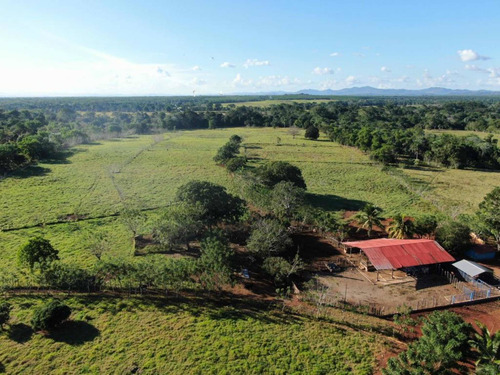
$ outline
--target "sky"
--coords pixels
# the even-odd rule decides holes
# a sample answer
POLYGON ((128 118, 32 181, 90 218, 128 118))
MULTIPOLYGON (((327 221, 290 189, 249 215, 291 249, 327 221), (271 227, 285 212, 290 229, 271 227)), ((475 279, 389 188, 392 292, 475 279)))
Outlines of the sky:
POLYGON ((388 0, 356 1, 324 0, 320 1, 242 0, 225 1, 217 0, 148 1, 72 0, 0 0, 2 19, 0 26, 0 96, 210 95, 283 91, 292 92, 304 89, 338 89, 358 86, 416 89, 438 86, 455 89, 473 89, 500 90, 500 0, 444 0, 396 1, 388 0))

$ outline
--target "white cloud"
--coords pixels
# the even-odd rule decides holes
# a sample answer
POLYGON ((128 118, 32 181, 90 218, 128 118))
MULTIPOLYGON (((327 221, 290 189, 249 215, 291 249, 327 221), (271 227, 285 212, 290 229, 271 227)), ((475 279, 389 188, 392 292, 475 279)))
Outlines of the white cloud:
POLYGON ((191 69, 191 70, 196 71, 200 71, 201 69, 201 67, 197 65, 195 67, 194 65, 191 69))
POLYGON ((288 77, 290 76, 270 75, 272 76, 260 77, 256 83, 256 87, 262 88, 266 88, 279 87, 296 85, 301 83, 300 79, 288 77))
POLYGON ((500 68, 482 68, 472 64, 473 65, 466 64, 465 67, 466 70, 480 72, 489 74, 489 77, 494 78, 499 77, 500 75, 500 68))
POLYGON ((207 82, 206 81, 196 77, 192 79, 191 82, 192 85, 205 85, 207 82))
POLYGON ((340 56, 340 53, 338 52, 334 52, 330 53, 331 58, 332 57, 336 57, 340 56))
POLYGON ((161 67, 157 67, 157 73, 164 76, 169 77, 170 77, 170 73, 162 68, 161 67))
POLYGON ((233 68, 236 66, 233 64, 228 62, 224 62, 219 66, 222 68, 233 68))
POLYGON ((232 82, 233 86, 239 87, 244 86, 249 86, 252 84, 252 80, 246 80, 242 78, 240 73, 238 73, 232 82))
POLYGON ((466 49, 464 50, 458 50, 457 52, 460 58, 463 62, 473 61, 480 60, 486 60, 490 59, 489 57, 480 55, 475 51, 471 49, 466 49))
POLYGON ((269 66, 271 65, 269 61, 267 60, 249 59, 247 59, 243 65, 243 67, 247 68, 253 66, 269 66))
POLYGON ((334 74, 334 73, 333 69, 325 67, 324 68, 318 67, 317 67, 313 69, 312 73, 317 75, 321 75, 334 74))
POLYGON ((352 85, 358 83, 359 83, 359 81, 355 76, 351 75, 349 76, 345 79, 345 83, 348 85, 352 85))
POLYGON ((386 66, 383 66, 379 69, 383 72, 391 72, 391 69, 386 66))

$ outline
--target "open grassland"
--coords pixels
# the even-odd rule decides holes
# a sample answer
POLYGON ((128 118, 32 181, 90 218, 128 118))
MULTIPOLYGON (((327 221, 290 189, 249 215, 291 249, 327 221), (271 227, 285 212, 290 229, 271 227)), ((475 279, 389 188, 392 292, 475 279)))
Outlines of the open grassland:
MULTIPOLYGON (((399 212, 409 215, 417 215, 424 212, 443 212, 450 215, 457 207, 463 212, 473 212, 486 193, 500 184, 500 172, 445 170, 428 168, 403 170, 416 188, 408 188, 407 181, 385 171, 360 151, 321 139, 317 141, 305 140, 302 136, 292 137, 285 129, 237 128, 231 129, 190 131, 167 133, 162 137, 143 136, 103 142, 95 145, 79 146, 65 164, 42 164, 0 181, 0 229, 5 229, 36 225, 40 227, 4 232, 0 232, 0 247, 3 252, 0 264, 6 270, 15 265, 16 251, 28 238, 38 234, 45 236, 55 245, 64 261, 91 265, 94 259, 87 250, 89 242, 100 232, 109 239, 112 255, 128 256, 132 254, 130 234, 118 216, 106 217, 117 213, 125 207, 156 208, 169 204, 179 186, 193 179, 206 180, 225 185, 232 193, 239 194, 238 180, 215 164, 212 159, 218 148, 234 133, 244 137, 245 152, 252 167, 269 160, 286 160, 300 167, 308 187, 309 199, 312 204, 331 210, 357 210, 369 201, 382 207, 387 215, 399 212), (55 225, 42 225, 67 218, 74 214, 89 219, 55 225)), ((148 211, 149 223, 140 231, 146 234, 157 211, 148 211)))
POLYGON ((386 339, 372 330, 385 322, 345 312, 346 324, 329 319, 317 320, 304 316, 267 310, 261 306, 222 307, 209 305, 206 301, 169 303, 163 300, 75 297, 69 298, 65 301, 73 310, 71 320, 49 336, 34 333, 30 327, 32 309, 43 302, 44 296, 32 297, 16 297, 9 300, 15 307, 11 324, 0 336, 0 368, 9 374, 210 374, 289 374, 293 373, 316 374, 371 374, 376 366, 375 358, 383 350, 386 339), (369 326, 370 331, 362 331, 369 326))

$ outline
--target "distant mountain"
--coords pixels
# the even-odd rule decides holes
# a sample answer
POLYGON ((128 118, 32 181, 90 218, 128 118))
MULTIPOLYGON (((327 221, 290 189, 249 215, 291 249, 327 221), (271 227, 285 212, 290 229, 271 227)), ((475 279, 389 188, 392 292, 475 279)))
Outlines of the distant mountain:
POLYGON ((337 90, 321 90, 307 89, 298 91, 294 94, 324 95, 343 96, 487 96, 500 95, 500 91, 477 90, 455 89, 450 89, 438 87, 434 87, 423 89, 414 90, 400 89, 380 89, 368 86, 356 87, 337 90))

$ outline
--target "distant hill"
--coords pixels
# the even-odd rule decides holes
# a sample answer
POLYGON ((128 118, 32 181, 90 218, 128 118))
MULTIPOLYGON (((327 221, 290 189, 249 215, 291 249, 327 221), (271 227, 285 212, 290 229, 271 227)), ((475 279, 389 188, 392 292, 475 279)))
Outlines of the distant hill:
POLYGON ((434 87, 423 89, 414 90, 400 89, 380 89, 369 86, 365 86, 361 87, 356 87, 337 90, 322 90, 306 89, 295 92, 297 94, 321 95, 356 96, 493 96, 500 95, 500 91, 477 90, 455 89, 450 89, 438 87, 434 87))

